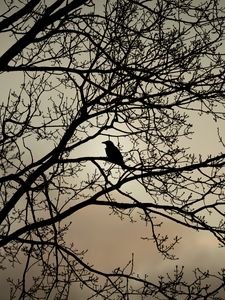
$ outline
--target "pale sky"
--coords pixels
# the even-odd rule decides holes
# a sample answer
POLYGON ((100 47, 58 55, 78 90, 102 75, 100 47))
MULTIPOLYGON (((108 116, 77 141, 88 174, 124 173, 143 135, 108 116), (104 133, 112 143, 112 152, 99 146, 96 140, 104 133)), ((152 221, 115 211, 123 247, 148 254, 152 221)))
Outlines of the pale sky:
MULTIPOLYGON (((224 249, 218 247, 217 241, 208 233, 196 232, 168 222, 164 224, 162 231, 167 233, 172 238, 176 235, 182 236, 182 239, 175 249, 174 252, 179 259, 174 261, 165 260, 158 253, 155 246, 152 242, 141 239, 142 236, 147 236, 150 231, 150 229, 140 222, 131 224, 127 220, 121 221, 118 217, 111 215, 109 209, 89 207, 75 214, 67 220, 73 222, 67 236, 67 243, 73 242, 79 251, 88 249, 86 256, 86 260, 100 270, 108 272, 113 268, 124 266, 130 259, 133 252, 134 254, 136 272, 140 274, 149 273, 151 278, 161 275, 165 276, 166 272, 172 273, 176 265, 183 266, 188 270, 186 276, 192 277, 192 269, 195 267, 201 267, 206 270, 209 269, 215 272, 219 271, 225 260, 225 253, 224 249)), ((216 155, 225 149, 218 143, 217 130, 218 125, 222 129, 222 122, 215 123, 207 117, 199 116, 197 113, 192 116, 194 134, 192 140, 183 140, 182 144, 190 148, 190 152, 194 152, 202 155, 203 157, 210 153, 216 155)), ((15 73, 13 74, 0 74, 1 97, 1 101, 6 101, 9 90, 19 88, 20 84, 20 74, 15 73)), ((105 156, 105 147, 101 142, 107 138, 99 137, 91 147, 80 147, 80 152, 76 152, 76 156, 105 156)), ((8 293, 4 279, 13 274, 18 274, 15 270, 8 266, 7 270, 1 271, 0 276, 0 288, 3 293, 8 293)), ((45 148, 40 142, 33 146, 38 157, 48 151, 47 144, 45 148)), ((79 291, 79 287, 73 287, 69 300, 74 300, 74 297, 78 294, 81 300, 85 299, 85 293, 79 291)), ((129 159, 129 145, 122 137, 119 141, 123 147, 123 151, 129 159)), ((1 36, 0 55, 3 51, 3 48, 8 45, 8 40, 1 36)), ((225 129, 221 130, 221 135, 225 143, 225 129)), ((141 194, 141 189, 133 192, 141 194)), ((8 300, 7 296, 4 296, 3 300, 8 300)), ((113 141, 117 144, 117 139, 113 141)), ((19 270, 23 265, 18 267, 19 270)))

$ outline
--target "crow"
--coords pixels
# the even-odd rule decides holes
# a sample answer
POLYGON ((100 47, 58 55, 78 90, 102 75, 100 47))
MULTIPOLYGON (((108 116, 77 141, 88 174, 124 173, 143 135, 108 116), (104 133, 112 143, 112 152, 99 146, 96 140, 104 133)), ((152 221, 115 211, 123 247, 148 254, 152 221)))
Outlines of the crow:
POLYGON ((111 162, 119 165, 123 167, 125 166, 125 165, 122 154, 121 153, 119 149, 114 145, 112 141, 105 141, 103 142, 106 146, 105 150, 108 158, 111 162))

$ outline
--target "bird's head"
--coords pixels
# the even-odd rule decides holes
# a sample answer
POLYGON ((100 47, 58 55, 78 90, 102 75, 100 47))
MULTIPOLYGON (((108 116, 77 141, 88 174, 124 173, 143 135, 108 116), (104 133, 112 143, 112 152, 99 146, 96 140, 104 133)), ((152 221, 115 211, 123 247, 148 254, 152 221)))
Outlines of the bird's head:
POLYGON ((107 145, 110 146, 110 145, 114 145, 112 141, 108 140, 108 141, 101 142, 104 144, 107 146, 107 145))

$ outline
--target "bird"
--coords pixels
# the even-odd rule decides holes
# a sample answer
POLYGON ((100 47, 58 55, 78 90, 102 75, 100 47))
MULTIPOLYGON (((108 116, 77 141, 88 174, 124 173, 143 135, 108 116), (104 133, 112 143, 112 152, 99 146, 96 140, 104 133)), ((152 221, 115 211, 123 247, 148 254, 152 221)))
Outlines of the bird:
POLYGON ((110 161, 123 167, 125 166, 125 164, 123 158, 123 157, 120 151, 113 143, 113 142, 108 140, 103 142, 106 146, 105 150, 108 158, 110 161))

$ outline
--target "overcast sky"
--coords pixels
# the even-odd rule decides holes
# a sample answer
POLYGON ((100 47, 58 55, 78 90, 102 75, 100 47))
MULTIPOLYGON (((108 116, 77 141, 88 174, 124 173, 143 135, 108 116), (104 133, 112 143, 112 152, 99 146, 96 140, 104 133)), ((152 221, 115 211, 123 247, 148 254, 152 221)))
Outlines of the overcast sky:
MULTIPOLYGON (((191 278, 193 275, 192 271, 193 267, 202 267, 217 272, 224 265, 220 263, 225 261, 225 251, 218 247, 217 241, 208 233, 196 232, 166 221, 162 228, 162 232, 167 233, 172 238, 177 235, 183 238, 173 251, 179 259, 174 261, 166 260, 158 253, 154 244, 141 238, 151 234, 150 229, 140 222, 132 223, 126 220, 122 221, 116 216, 110 214, 110 210, 103 208, 97 208, 89 207, 73 215, 68 221, 72 220, 73 223, 67 236, 68 243, 73 242, 79 251, 88 249, 86 256, 86 260, 97 268, 103 271, 108 271, 119 266, 125 266, 130 259, 133 253, 135 253, 135 271, 140 274, 149 273, 150 277, 165 276, 166 272, 173 272, 176 265, 184 266, 191 278)), ((218 142, 217 129, 218 126, 222 128, 222 124, 213 122, 209 117, 201 116, 193 113, 191 120, 195 132, 192 139, 182 141, 183 145, 190 147, 190 151, 205 156, 211 153, 215 155, 224 150, 218 142)), ((9 91, 15 89, 19 88, 22 78, 18 72, 13 74, 0 74, 1 97, 1 101, 6 101, 9 91)), ((97 139, 92 147, 81 147, 75 156, 105 156, 105 147, 101 142, 105 139, 102 137, 97 139)), ((4 280, 2 280, 13 274, 18 274, 15 270, 10 267, 0 273, 0 286, 2 293, 8 293, 4 280)), ((7 48, 9 41, 6 35, 1 36, 0 54, 4 52, 4 48, 7 48)), ((38 143, 33 147, 38 156, 49 149, 38 143)), ((121 139, 124 153, 129 159, 129 144, 121 139)), ((74 296, 78 294, 82 298, 78 292, 79 288, 75 287, 72 292, 70 299, 74 300, 74 296)), ((225 139, 225 131, 221 129, 221 136, 225 139)), ((2 299, 6 300, 8 296, 4 296, 2 299)), ((19 264, 18 269, 22 268, 19 264)), ((141 193, 141 191, 134 191, 141 193)))

